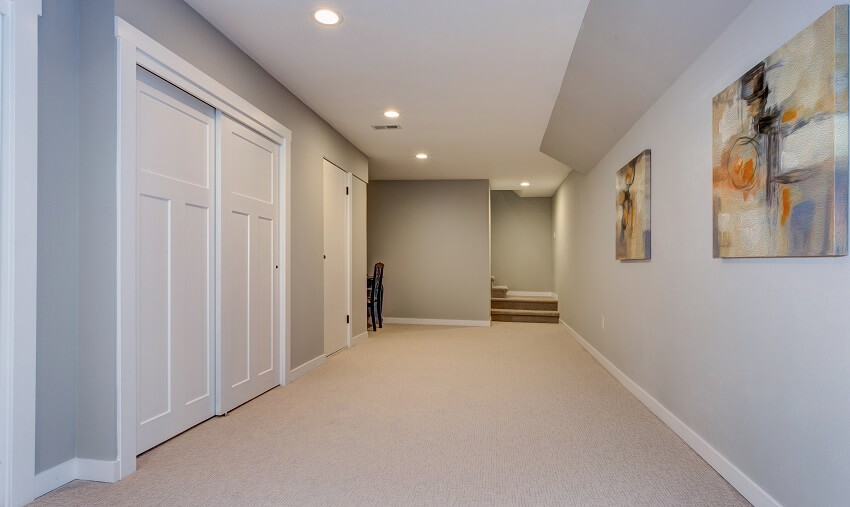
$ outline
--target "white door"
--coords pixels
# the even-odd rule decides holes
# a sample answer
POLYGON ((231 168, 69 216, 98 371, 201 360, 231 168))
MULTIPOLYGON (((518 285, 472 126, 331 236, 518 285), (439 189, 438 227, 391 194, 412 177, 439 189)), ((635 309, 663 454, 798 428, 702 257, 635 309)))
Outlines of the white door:
POLYGON ((359 337, 363 338, 362 334, 367 332, 367 312, 366 297, 367 275, 369 270, 367 258, 367 184, 353 175, 350 179, 350 194, 349 198, 350 204, 351 242, 351 308, 351 338, 359 337))
POLYGON ((279 145, 226 116, 220 115, 221 194, 220 271, 221 282, 220 367, 221 372, 219 413, 224 413, 272 388, 279 385, 279 356, 277 349, 280 322, 278 309, 279 237, 278 167, 279 145))
POLYGON ((213 108, 143 69, 137 68, 137 276, 137 452, 142 452, 214 415, 214 327, 213 244, 214 222, 215 112, 213 108))
POLYGON ((323 202, 324 218, 324 334, 325 354, 330 355, 347 346, 348 338, 348 315, 347 311, 348 297, 347 214, 346 181, 347 173, 325 159, 324 164, 324 198, 323 202))

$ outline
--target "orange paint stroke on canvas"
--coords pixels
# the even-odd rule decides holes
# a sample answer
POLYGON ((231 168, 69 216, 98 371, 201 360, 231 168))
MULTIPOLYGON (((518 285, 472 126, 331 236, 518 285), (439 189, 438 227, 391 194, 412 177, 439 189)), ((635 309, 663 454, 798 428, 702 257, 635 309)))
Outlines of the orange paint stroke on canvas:
POLYGON ((791 195, 790 188, 784 187, 782 193, 782 202, 781 225, 785 226, 786 223, 791 211, 791 195))

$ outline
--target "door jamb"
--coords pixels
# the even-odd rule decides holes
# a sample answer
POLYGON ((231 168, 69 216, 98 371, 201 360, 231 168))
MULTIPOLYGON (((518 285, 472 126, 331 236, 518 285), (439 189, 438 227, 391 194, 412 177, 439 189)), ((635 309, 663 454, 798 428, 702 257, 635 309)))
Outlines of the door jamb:
POLYGON ((347 322, 347 331, 346 344, 348 349, 352 348, 353 328, 352 274, 353 234, 353 198, 353 176, 351 172, 346 172, 346 186, 347 190, 346 195, 346 285, 347 313, 348 317, 347 322))
POLYGON ((118 47, 118 105, 117 112, 118 152, 116 172, 118 251, 116 300, 118 313, 116 334, 117 338, 117 442, 120 479, 129 475, 136 470, 136 300, 135 248, 136 244, 135 174, 136 170, 136 67, 141 66, 267 137, 280 146, 279 170, 280 214, 279 249, 283 266, 279 273, 279 369, 280 383, 284 385, 291 365, 291 323, 289 319, 291 304, 291 131, 277 121, 121 18, 115 17, 115 31, 118 47))

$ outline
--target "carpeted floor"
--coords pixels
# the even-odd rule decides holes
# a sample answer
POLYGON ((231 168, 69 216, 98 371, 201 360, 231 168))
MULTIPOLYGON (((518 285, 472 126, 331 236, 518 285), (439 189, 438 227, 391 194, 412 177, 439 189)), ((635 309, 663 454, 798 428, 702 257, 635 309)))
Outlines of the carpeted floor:
POLYGON ((115 484, 76 481, 37 500, 36 505, 127 505, 384 504, 405 505, 444 504, 676 505, 747 505, 746 501, 693 451, 587 354, 558 324, 495 323, 491 329, 388 325, 354 348, 331 357, 326 365, 286 387, 278 388, 220 418, 215 418, 140 456, 136 473, 115 484))

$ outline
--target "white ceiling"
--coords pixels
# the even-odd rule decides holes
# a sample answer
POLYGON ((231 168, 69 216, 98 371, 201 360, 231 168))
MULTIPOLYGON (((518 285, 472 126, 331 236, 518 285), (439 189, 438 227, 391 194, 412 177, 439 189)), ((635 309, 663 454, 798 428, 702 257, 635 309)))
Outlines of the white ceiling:
POLYGON ((588 173, 643 114, 740 13, 753 0, 592 0, 588 8, 540 149, 579 172, 588 173))
POLYGON ((519 190, 519 182, 526 180, 533 184, 520 195, 550 196, 570 169, 540 151, 540 146, 589 0, 327 0, 187 0, 187 2, 367 155, 371 179, 490 179, 492 188, 519 190), (326 6, 341 11, 345 21, 338 27, 321 27, 310 18, 312 10, 326 6), (402 131, 373 131, 370 125, 388 123, 381 113, 390 107, 401 112, 402 131), (423 162, 413 157, 420 150, 431 157, 423 162))

